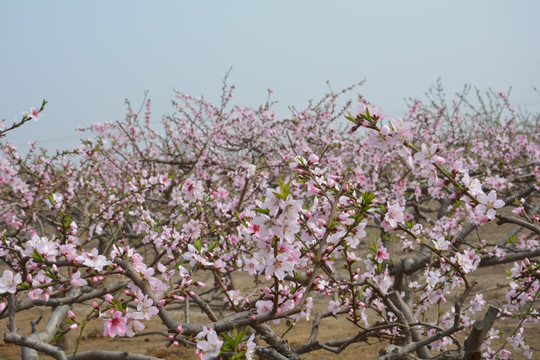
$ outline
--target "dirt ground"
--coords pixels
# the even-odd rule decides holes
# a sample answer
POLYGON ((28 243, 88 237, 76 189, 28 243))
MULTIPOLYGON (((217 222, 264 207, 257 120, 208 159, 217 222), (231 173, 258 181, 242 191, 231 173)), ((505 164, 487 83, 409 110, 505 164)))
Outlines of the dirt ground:
MULTIPOLYGON (((165 359, 198 359, 193 349, 187 349, 180 347, 165 347, 167 339, 162 335, 151 335, 134 338, 103 338, 103 324, 99 319, 88 324, 81 336, 78 352, 97 349, 116 351, 127 351, 149 355, 165 359)), ((505 302, 505 291, 504 287, 506 282, 504 269, 512 267, 512 263, 479 269, 470 280, 478 280, 478 284, 474 289, 468 299, 474 298, 475 293, 483 293, 488 305, 499 306, 505 302)), ((361 343, 351 345, 340 354, 335 354, 322 350, 303 355, 302 358, 318 360, 327 359, 373 359, 387 343, 379 343, 371 339, 371 344, 361 343)), ((348 337, 356 333, 357 329, 346 321, 332 318, 326 318, 321 323, 319 340, 328 340, 348 337)), ((51 310, 47 308, 37 308, 17 314, 17 324, 22 334, 30 334, 30 321, 35 320, 41 312, 44 316, 40 329, 44 326, 51 310)), ((308 337, 311 330, 310 323, 300 322, 297 326, 287 333, 285 337, 294 347, 302 344, 308 337)), ((529 324, 526 330, 526 340, 533 348, 540 349, 540 326, 529 324)), ((20 348, 16 346, 2 343, 0 347, 0 359, 7 360, 20 359, 20 348)), ((503 321, 497 321, 494 326, 505 333, 499 341, 499 345, 516 329, 517 321, 510 319, 503 321)), ((80 331, 71 331, 67 338, 67 354, 73 353, 80 331)), ((509 229, 498 227, 485 230, 479 235, 486 239, 490 236, 500 236, 502 230, 509 229)), ((156 319, 149 323, 144 331, 164 331, 159 320, 156 316, 156 319)), ((90 313, 91 305, 80 305, 74 310, 78 314, 90 313)), ((2 319, 0 323, 0 337, 7 331, 7 319, 2 319)), ((280 325, 272 325, 279 335, 287 329, 283 321, 280 325)), ((325 310, 328 304, 328 299, 315 304, 315 309, 325 310)), ((191 315, 191 322, 199 320, 207 322, 200 313, 195 313, 191 315)), ((182 310, 177 310, 176 319, 184 319, 182 310)), ((512 359, 524 359, 520 352, 512 355, 512 359)), ((468 328, 457 337, 462 339, 469 333, 468 328)), ((391 249, 394 256, 402 256, 397 249, 391 249)), ((450 296, 448 306, 455 299, 450 296)), ((478 313, 478 318, 482 318, 483 314, 478 313)), ((39 358, 51 359, 43 355, 39 358)), ((237 286, 241 289, 241 284, 237 282, 237 286)), ((540 356, 538 351, 535 356, 540 356)))

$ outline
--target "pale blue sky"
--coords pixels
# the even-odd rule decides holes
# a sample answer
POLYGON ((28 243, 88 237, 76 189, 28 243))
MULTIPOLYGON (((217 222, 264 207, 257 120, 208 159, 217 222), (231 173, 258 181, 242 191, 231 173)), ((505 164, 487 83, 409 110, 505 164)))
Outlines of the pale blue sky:
POLYGON ((38 106, 44 97, 49 104, 42 118, 10 134, 7 138, 23 149, 26 141, 35 140, 50 149, 71 147, 78 141, 73 129, 96 122, 114 121, 123 117, 125 97, 138 107, 146 89, 153 101, 155 120, 172 111, 170 105, 174 89, 213 100, 218 98, 223 76, 231 66, 230 82, 237 86, 234 104, 254 106, 265 101, 267 87, 275 91, 273 98, 279 101, 278 111, 286 113, 287 105, 304 106, 310 98, 320 98, 327 89, 327 79, 336 90, 367 78, 367 83, 360 90, 368 99, 395 115, 401 115, 405 108, 404 97, 420 97, 440 76, 449 94, 458 91, 466 82, 483 89, 507 90, 512 85, 512 101, 540 112, 540 97, 532 90, 532 86, 540 87, 540 2, 536 1, 307 1, 71 1, 0 1, 0 116, 10 123, 32 106, 38 106))

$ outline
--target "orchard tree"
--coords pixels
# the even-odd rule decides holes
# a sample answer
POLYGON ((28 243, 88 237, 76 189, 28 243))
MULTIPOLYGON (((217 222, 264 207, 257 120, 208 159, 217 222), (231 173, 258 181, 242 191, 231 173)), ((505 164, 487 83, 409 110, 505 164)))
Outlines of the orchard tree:
MULTIPOLYGON (((87 323, 100 322, 105 337, 145 336, 150 319, 159 319, 165 345, 191 347, 202 359, 239 358, 297 359, 313 351, 338 353, 361 342, 380 348, 378 359, 448 359, 507 358, 514 352, 533 358, 527 326, 539 320, 540 265, 538 195, 540 180, 540 115, 518 113, 504 93, 487 92, 472 99, 464 91, 449 105, 439 85, 425 103, 411 99, 409 112, 403 119, 389 116, 361 96, 340 106, 342 98, 356 90, 355 86, 330 94, 285 118, 276 115, 270 100, 257 108, 231 106, 234 87, 224 84, 218 105, 177 91, 172 114, 164 116, 159 129, 152 124, 151 101, 145 101, 147 111, 136 113, 128 102, 125 120, 93 125, 80 131, 90 135, 75 148, 50 154, 34 146, 24 157, 11 144, 3 141, 0 162, 0 260, 0 317, 9 319, 4 341, 22 346, 23 359, 37 359, 39 351, 59 359, 156 359, 146 355, 98 350, 70 353, 52 344, 70 332, 83 333, 87 323), (507 293, 503 302, 475 290, 482 279, 476 275, 483 266, 500 273, 507 293), (40 307, 53 309, 44 330, 32 322, 33 334, 21 334, 16 324, 19 312, 40 307), (304 322, 312 326, 306 342, 293 346, 275 327, 280 323, 291 329, 304 322), (329 317, 353 325, 350 335, 320 341, 329 317), (512 224, 510 231, 496 231, 497 236, 483 237, 482 228, 512 224), (512 332, 498 325, 511 318, 512 332), (205 314, 204 321, 193 321, 196 312, 205 314)), ((2 122, 1 135, 39 117, 45 106, 45 102, 8 128, 2 122)))

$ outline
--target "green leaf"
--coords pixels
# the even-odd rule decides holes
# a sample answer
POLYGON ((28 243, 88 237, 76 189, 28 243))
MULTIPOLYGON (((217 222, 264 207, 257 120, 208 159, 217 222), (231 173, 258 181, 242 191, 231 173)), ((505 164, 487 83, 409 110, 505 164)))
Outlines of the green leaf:
POLYGON ((232 343, 234 342, 234 338, 226 333, 222 333, 221 335, 225 338, 227 342, 231 344, 232 343))
POLYGON ((26 283, 21 283, 17 285, 17 288, 23 290, 29 290, 30 288, 30 284, 26 283))
POLYGON ((372 202, 376 197, 375 193, 368 191, 367 191, 362 194, 362 201, 364 204, 368 204, 372 202))
POLYGON ((269 216, 270 214, 270 213, 269 209, 255 208, 256 209, 252 209, 256 212, 264 214, 269 216))
POLYGON ((353 117, 351 113, 349 112, 346 116, 345 114, 345 118, 350 121, 356 124, 357 122, 357 120, 353 117))
POLYGON ((203 246, 203 239, 197 239, 194 243, 195 248, 199 251, 201 251, 203 246))
POLYGON ((282 195, 282 194, 277 192, 273 192, 273 193, 277 198, 285 200, 282 195))
POLYGON ((280 177, 279 179, 280 183, 280 188, 281 194, 279 195, 275 193, 274 194, 278 197, 284 200, 286 200, 288 196, 290 193, 290 188, 291 182, 284 183, 284 182, 281 176, 280 177))
POLYGON ((369 108, 367 106, 366 109, 365 114, 363 114, 363 116, 367 121, 371 122, 372 120, 371 116, 369 112, 369 108))
POLYGON ((61 338, 67 333, 65 332, 57 325, 56 328, 58 333, 55 335, 54 340, 57 341, 61 338))
POLYGON ((34 252, 31 257, 40 262, 45 262, 45 260, 41 254, 39 254, 39 252, 35 249, 34 248, 34 252))

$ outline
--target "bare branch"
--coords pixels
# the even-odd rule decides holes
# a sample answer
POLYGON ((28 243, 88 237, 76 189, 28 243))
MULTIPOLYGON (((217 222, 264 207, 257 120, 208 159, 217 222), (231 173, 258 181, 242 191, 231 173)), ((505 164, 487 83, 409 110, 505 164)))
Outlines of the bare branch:
MULTIPOLYGON (((30 348, 44 353, 48 355, 53 357, 58 360, 67 360, 66 356, 62 349, 58 347, 49 344, 34 338, 31 336, 23 336, 14 332, 10 332, 5 334, 4 338, 5 342, 14 344, 19 345, 24 348, 30 348)), ((27 359, 25 357, 23 352, 23 359, 27 359)))
POLYGON ((491 328, 499 312, 497 308, 490 306, 487 311, 482 321, 476 321, 473 326, 472 331, 466 339, 464 344, 465 346, 465 353, 463 359, 468 360, 479 359, 481 356, 480 346, 481 346, 488 332, 491 328))
POLYGON ((540 235, 540 228, 526 221, 513 217, 505 216, 497 214, 496 216, 498 220, 496 224, 513 223, 519 225, 528 229, 532 231, 536 234, 540 235))
POLYGON ((535 257, 540 256, 540 249, 532 251, 525 251, 514 253, 509 254, 502 258, 496 257, 482 258, 478 267, 482 267, 505 263, 512 262, 528 258, 530 259, 535 257))
MULTIPOLYGON (((251 325, 261 335, 262 339, 266 341, 273 348, 286 359, 300 360, 299 354, 293 350, 288 342, 277 335, 269 325, 265 324, 251 325)), ((281 359, 281 357, 274 357, 274 359, 281 359)))

